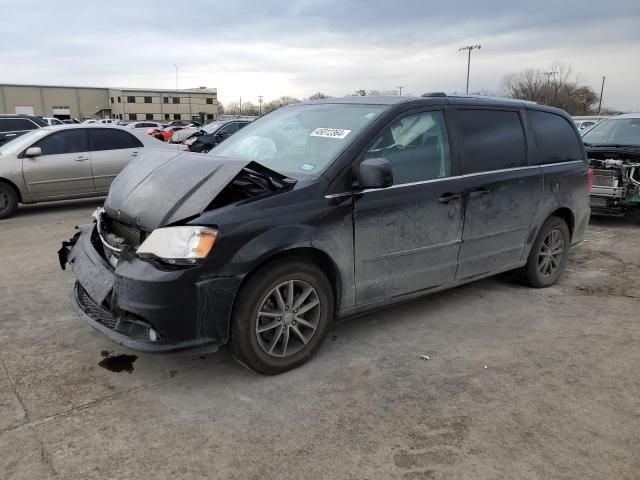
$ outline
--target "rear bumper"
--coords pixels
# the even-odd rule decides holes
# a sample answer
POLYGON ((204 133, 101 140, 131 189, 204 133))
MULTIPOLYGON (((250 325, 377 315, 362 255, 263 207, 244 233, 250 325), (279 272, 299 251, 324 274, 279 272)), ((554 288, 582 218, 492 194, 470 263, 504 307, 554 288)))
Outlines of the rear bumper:
POLYGON ((80 233, 68 242, 64 242, 59 254, 61 266, 70 265, 77 279, 72 296, 73 307, 90 325, 117 343, 132 349, 148 352, 163 352, 190 349, 201 349, 213 352, 219 345, 227 342, 230 314, 239 281, 225 277, 202 279, 200 266, 179 270, 164 269, 131 255, 123 255, 114 268, 104 259, 95 246, 95 228, 92 224, 79 227, 80 233))

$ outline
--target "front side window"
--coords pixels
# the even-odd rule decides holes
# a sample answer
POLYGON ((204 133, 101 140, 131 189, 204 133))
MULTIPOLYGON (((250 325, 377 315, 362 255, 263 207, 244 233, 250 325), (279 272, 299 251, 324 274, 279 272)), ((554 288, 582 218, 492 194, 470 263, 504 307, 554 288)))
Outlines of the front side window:
POLYGON ((466 110, 462 109, 456 112, 457 121, 461 136, 462 168, 463 174, 492 171, 496 170, 520 167, 526 165, 526 150, 524 133, 518 112, 508 111, 473 109, 466 110))
POLYGON ((334 104, 319 104, 317 105, 297 105, 279 109, 249 124, 211 151, 211 155, 236 158, 257 162, 280 173, 296 178, 316 177, 333 162, 358 135, 368 125, 389 107, 378 105, 334 104))
POLYGON ((134 136, 124 131, 115 128, 113 129, 92 129, 89 133, 89 143, 91 151, 98 151, 122 149, 138 148, 143 147, 142 143, 134 136))
POLYGON ((603 120, 583 135, 583 141, 588 144, 617 145, 631 145, 635 146, 640 145, 640 118, 617 118, 614 117, 603 120))
POLYGON ((229 134, 229 135, 233 134, 238 131, 240 127, 239 126, 238 122, 234 122, 226 125, 220 129, 219 134, 229 134))
POLYGON ((395 185, 410 183, 450 176, 451 170, 450 150, 447 131, 443 113, 440 110, 409 115, 384 128, 380 135, 375 139, 371 146, 365 153, 364 158, 385 158, 391 165, 395 185))
POLYGON ((582 158, 582 149, 574 129, 566 119, 558 115, 546 112, 530 110, 529 114, 535 135, 537 147, 536 164, 546 164, 575 160, 582 158))
POLYGON ((41 148, 43 156, 75 153, 88 151, 87 138, 87 134, 85 129, 72 129, 52 134, 44 138, 32 146, 41 148))

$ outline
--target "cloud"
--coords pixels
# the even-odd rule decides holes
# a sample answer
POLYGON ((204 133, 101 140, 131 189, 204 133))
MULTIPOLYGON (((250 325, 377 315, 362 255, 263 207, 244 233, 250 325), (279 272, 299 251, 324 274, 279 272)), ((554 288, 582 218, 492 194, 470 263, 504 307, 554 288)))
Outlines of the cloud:
POLYGON ((503 75, 526 68, 545 68, 556 59, 571 64, 585 82, 598 89, 601 75, 608 75, 605 104, 622 109, 640 109, 640 67, 634 60, 640 55, 640 4, 636 1, 619 0, 599 3, 538 1, 525 4, 497 0, 487 1, 436 2, 420 0, 391 1, 299 0, 213 2, 205 1, 176 2, 163 0, 140 3, 119 1, 78 3, 66 0, 48 2, 0 0, 3 22, 0 46, 0 82, 175 88, 175 64, 179 65, 179 87, 207 86, 218 88, 221 100, 228 101, 243 97, 254 102, 259 94, 267 100, 285 94, 305 96, 319 90, 332 95, 343 95, 360 88, 389 90, 402 84, 404 91, 416 94, 432 90, 463 91, 466 78, 466 56, 457 48, 468 43, 481 43, 484 48, 472 54, 471 90, 499 91, 503 75))

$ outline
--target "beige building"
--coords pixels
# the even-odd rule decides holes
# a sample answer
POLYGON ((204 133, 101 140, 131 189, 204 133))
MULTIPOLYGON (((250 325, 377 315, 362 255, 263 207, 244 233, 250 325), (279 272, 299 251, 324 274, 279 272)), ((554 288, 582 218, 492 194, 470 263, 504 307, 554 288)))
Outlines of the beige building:
POLYGON ((159 121, 199 119, 206 122, 216 119, 219 112, 217 89, 204 87, 180 90, 78 87, 4 84, 0 86, 0 113, 18 113, 64 119, 73 118, 117 118, 125 121, 140 120, 152 120, 159 121))

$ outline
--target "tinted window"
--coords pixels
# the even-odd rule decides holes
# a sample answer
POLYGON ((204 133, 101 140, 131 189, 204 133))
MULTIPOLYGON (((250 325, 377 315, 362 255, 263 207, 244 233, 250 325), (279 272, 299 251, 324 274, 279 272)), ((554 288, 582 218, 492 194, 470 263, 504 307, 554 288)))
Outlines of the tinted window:
POLYGON ((39 127, 35 123, 27 119, 21 118, 5 118, 0 120, 0 131, 10 132, 11 131, 16 131, 33 130, 39 127))
POLYGON ((33 145, 42 149, 42 155, 51 155, 75 153, 88 151, 87 138, 86 129, 74 129, 52 134, 33 145))
POLYGON ((365 154, 365 158, 384 158, 391 164, 395 185, 450 176, 450 152, 448 138, 443 113, 439 111, 410 115, 401 119, 383 130, 365 154))
POLYGON ((536 163, 543 164, 554 163, 579 159, 582 157, 582 151, 580 143, 574 130, 569 121, 560 116, 550 113, 531 110, 529 114, 533 127, 536 138, 537 150, 536 163))
POLYGON ((141 142, 135 137, 127 132, 115 129, 96 129, 90 131, 90 151, 138 148, 143 146, 141 142))
POLYGON ((240 124, 236 122, 235 122, 228 124, 221 128, 219 132, 216 133, 220 134, 232 134, 236 132, 240 129, 240 124))
POLYGON ((518 112, 485 110, 458 110, 457 116, 461 137, 462 167, 463 173, 472 173, 518 167, 526 165, 525 138, 518 112))

